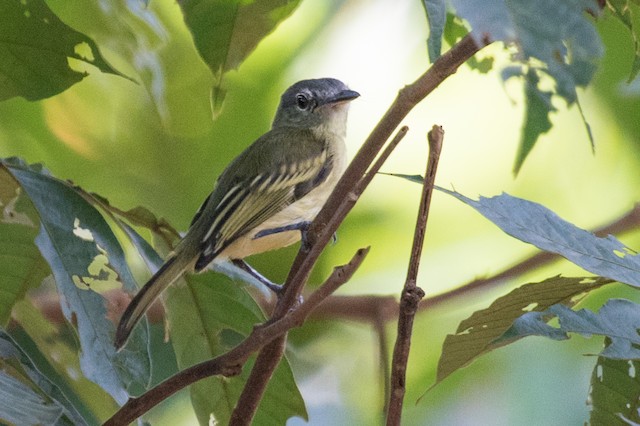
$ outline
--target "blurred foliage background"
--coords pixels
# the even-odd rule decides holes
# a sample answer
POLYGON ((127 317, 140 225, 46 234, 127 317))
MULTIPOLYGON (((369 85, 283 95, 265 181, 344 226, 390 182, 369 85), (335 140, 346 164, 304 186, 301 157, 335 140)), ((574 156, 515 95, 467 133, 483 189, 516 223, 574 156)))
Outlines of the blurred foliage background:
MULTIPOLYGON (((109 199, 111 203, 125 210, 141 204, 184 231, 224 165, 269 127, 282 90, 299 79, 329 76, 340 79, 363 95, 351 107, 348 137, 349 152, 353 155, 403 85, 411 82, 429 66, 426 48, 427 27, 423 6, 417 1, 358 0, 303 2, 227 79, 225 104, 214 121, 210 105, 211 73, 199 57, 176 2, 153 1, 47 1, 65 23, 93 38, 110 64, 139 83, 95 71, 65 92, 37 103, 16 98, 0 103, 0 157, 16 156, 46 165, 55 176, 70 180, 109 199)), ((634 46, 621 24, 605 14, 596 24, 605 45, 605 55, 592 86, 578 95, 596 141, 593 153, 578 110, 558 102, 552 130, 541 138, 516 178, 512 172, 523 115, 521 81, 502 82, 499 73, 508 58, 501 46, 494 45, 480 53, 497 57, 492 71, 485 74, 463 67, 405 119, 411 131, 383 169, 391 173, 422 174, 427 154, 426 133, 435 123, 445 127, 445 142, 437 182, 472 197, 505 192, 541 203, 578 226, 588 229, 610 222, 629 210, 640 197, 640 80, 627 84, 634 46)), ((588 416, 586 398, 595 358, 579 355, 599 352, 600 341, 575 338, 562 344, 533 337, 487 355, 416 401, 433 382, 443 336, 454 331, 459 321, 517 285, 557 274, 581 274, 579 268, 563 261, 478 296, 457 299, 417 317, 410 362, 404 420, 407 424, 444 424, 545 425, 581 424, 588 416)), ((377 339, 370 324, 332 322, 320 325, 311 323, 292 333, 288 355, 306 401, 311 424, 374 424, 381 419, 382 405, 377 339)), ((406 270, 420 188, 406 181, 382 175, 377 178, 339 230, 338 243, 327 248, 311 279, 318 283, 336 264, 345 263, 357 247, 372 245, 371 253, 353 280, 340 293, 399 295, 406 270)), ((497 272, 536 250, 508 237, 469 208, 443 194, 436 194, 432 207, 419 284, 430 296, 497 272)), ((161 425, 194 424, 187 392, 182 392, 153 411, 150 419, 161 425)), ((297 247, 252 258, 252 265, 277 282, 284 279, 297 247)), ((613 294, 634 298, 630 291, 612 287, 599 292, 586 302, 595 304, 613 294)), ((640 247, 638 233, 620 238, 631 247, 640 247)), ((140 260, 133 259, 143 279, 146 273, 140 260)), ((388 324, 391 337, 396 324, 388 324)))

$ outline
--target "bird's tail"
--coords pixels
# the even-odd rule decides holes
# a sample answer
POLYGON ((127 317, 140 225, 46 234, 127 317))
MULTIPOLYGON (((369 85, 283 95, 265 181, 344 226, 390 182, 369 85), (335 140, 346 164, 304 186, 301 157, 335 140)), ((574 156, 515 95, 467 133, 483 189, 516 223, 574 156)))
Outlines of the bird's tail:
POLYGON ((178 255, 167 260, 162 266, 139 291, 130 302, 123 314, 118 325, 115 336, 114 344, 117 350, 120 350, 124 345, 129 337, 130 333, 151 305, 164 290, 181 276, 188 268, 193 261, 183 256, 178 255))

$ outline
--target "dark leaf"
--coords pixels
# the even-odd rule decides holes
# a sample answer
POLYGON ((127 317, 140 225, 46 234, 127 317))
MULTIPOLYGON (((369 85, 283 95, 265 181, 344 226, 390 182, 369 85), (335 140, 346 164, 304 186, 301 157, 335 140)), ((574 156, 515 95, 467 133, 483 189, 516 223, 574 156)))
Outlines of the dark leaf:
MULTIPOLYGON (((168 317, 172 333, 172 341, 180 369, 219 355, 229 350, 250 333, 253 327, 265 320, 259 308, 239 283, 235 283, 217 274, 207 273, 186 277, 187 287, 172 287, 167 290, 166 302, 168 317)), ((227 424, 232 411, 250 372, 250 365, 246 365, 239 377, 223 378, 214 377, 199 382, 191 386, 191 399, 200 422, 206 424, 212 415, 221 424, 227 424)), ((254 421, 255 424, 285 424, 288 419, 294 416, 307 417, 304 402, 297 388, 288 362, 284 362, 279 365, 268 387, 254 421)))
POLYGON ((514 168, 514 174, 518 173, 524 161, 533 148, 540 135, 549 131, 552 125, 549 116, 550 112, 555 111, 551 101, 552 93, 547 91, 541 91, 538 86, 539 80, 535 72, 530 70, 526 75, 525 88, 525 100, 526 108, 522 136, 516 157, 514 168))
POLYGON ((61 21, 49 8, 44 0, 32 0, 26 1, 9 0, 0 2, 0 101, 19 96, 32 100, 43 99, 62 92, 85 77, 87 73, 71 66, 70 60, 92 65, 104 72, 124 76, 109 65, 103 57, 94 41, 85 35, 72 29, 61 21))
POLYGON ((278 24, 290 15, 299 3, 299 0, 260 0, 248 1, 234 0, 230 1, 214 0, 184 0, 179 3, 183 11, 186 24, 191 32, 200 55, 210 68, 214 77, 214 84, 211 94, 211 99, 214 115, 219 113, 226 91, 223 86, 224 75, 229 71, 237 68, 255 48, 261 40, 275 29, 278 24))
POLYGON ((526 284, 495 300, 488 308, 475 312, 467 319, 461 322, 455 334, 446 337, 438 366, 436 383, 440 382, 457 370, 467 365, 478 357, 512 341, 498 341, 517 319, 524 314, 545 311, 552 306, 561 303, 571 303, 592 290, 612 282, 611 280, 600 278, 576 278, 554 277, 541 282, 526 284))
POLYGON ((640 423, 640 361, 634 360, 619 360, 599 357, 591 378, 591 385, 588 403, 591 407, 590 418, 590 425, 626 426, 640 423))

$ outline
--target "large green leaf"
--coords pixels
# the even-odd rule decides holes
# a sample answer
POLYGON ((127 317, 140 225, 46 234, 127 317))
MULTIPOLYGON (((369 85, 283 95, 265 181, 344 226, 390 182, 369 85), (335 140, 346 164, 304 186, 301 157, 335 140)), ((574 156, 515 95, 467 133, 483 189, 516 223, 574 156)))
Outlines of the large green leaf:
POLYGON ((103 72, 122 75, 106 62, 94 41, 85 35, 72 29, 60 20, 49 8, 44 0, 30 0, 26 1, 7 0, 0 2, 0 100, 21 96, 29 100, 36 100, 49 97, 61 92, 86 77, 86 71, 79 71, 71 66, 70 60, 75 60, 95 66, 103 72))
MULTIPOLYGON (((171 330, 172 343, 181 369, 221 354, 232 348, 242 339, 248 335, 256 324, 264 322, 264 317, 253 300, 240 285, 213 273, 187 276, 186 287, 173 287, 167 290, 166 302, 171 330)), ((244 368, 240 376, 229 379, 214 377, 199 382, 191 386, 191 395, 193 404, 201 424, 206 425, 212 415, 221 424, 228 423, 229 418, 250 371, 249 363, 244 368)), ((288 418, 295 416, 307 417, 304 402, 296 386, 290 367, 285 359, 276 370, 269 384, 253 424, 262 425, 285 424, 288 418)))
POLYGON ((634 360, 616 360, 603 357, 599 357, 591 378, 591 385, 588 403, 591 407, 590 418, 590 425, 595 426, 603 425, 610 426, 623 426, 640 423, 640 361, 634 360))
MULTIPOLYGON (((256 324, 264 322, 265 318, 257 304, 248 294, 240 283, 232 282, 218 274, 208 273, 185 276, 179 285, 166 289, 165 302, 171 338, 179 368, 183 369, 221 354, 232 348, 248 335, 256 324)), ((227 423, 251 369, 252 362, 248 362, 239 376, 231 378, 213 377, 197 382, 190 387, 191 397, 195 412, 201 424, 207 425, 212 417, 220 424, 227 423)), ((276 370, 267 388, 261 405, 253 421, 255 425, 285 424, 288 418, 295 416, 307 417, 305 405, 294 379, 286 357, 276 370)), ((157 230, 155 218, 149 216, 149 212, 136 210, 137 214, 125 211, 123 216, 140 224, 144 223, 152 227, 159 252, 165 255, 171 251, 166 232, 157 230)), ((123 228, 140 254, 154 271, 162 265, 162 259, 150 245, 133 229, 123 223, 123 228)))
POLYGON ((86 424, 86 422, 69 402, 60 390, 36 369, 29 359, 8 335, 0 327, 0 421, 4 424, 26 425, 30 424, 45 425, 68 426, 86 424))
POLYGON ((39 286, 44 278, 51 273, 34 242, 39 230, 39 220, 33 206, 24 194, 17 181, 4 169, 0 169, 0 206, 2 210, 2 217, 0 217, 0 279, 2 283, 2 289, 0 293, 0 326, 6 326, 9 320, 13 306, 22 299, 28 289, 39 286))
POLYGON ((180 2, 186 22, 193 36, 195 44, 201 56, 213 73, 214 81, 211 97, 214 114, 218 114, 225 96, 225 90, 223 86, 223 77, 229 71, 237 68, 254 49, 263 38, 275 29, 278 24, 292 13, 299 3, 299 0, 185 0, 180 2))
POLYGON ((77 340, 73 334, 70 325, 65 322, 47 315, 47 311, 40 306, 36 307, 30 300, 23 300, 14 307, 12 318, 20 325, 20 329, 11 329, 11 334, 39 371, 46 375, 49 380, 56 384, 76 408, 90 424, 96 424, 101 419, 108 418, 117 408, 116 402, 98 385, 87 378, 82 374, 77 346, 77 340))
POLYGON ((495 300, 488 308, 475 312, 468 318, 461 322, 455 334, 446 336, 437 371, 437 384, 454 372, 468 364, 478 357, 510 342, 516 339, 508 341, 500 339, 520 316, 528 312, 534 312, 545 311, 549 308, 559 303, 573 303, 581 296, 592 290, 612 282, 611 280, 600 278, 580 278, 554 277, 541 282, 526 284, 495 300))
POLYGON ((149 382, 150 368, 147 350, 148 339, 146 327, 138 327, 126 349, 117 354, 112 342, 115 329, 107 308, 106 300, 100 292, 122 287, 132 291, 136 288, 133 278, 125 260, 123 251, 111 229, 96 209, 90 204, 69 184, 28 168, 3 164, 4 168, 16 178, 38 212, 41 226, 36 242, 42 254, 51 267, 62 302, 61 307, 67 320, 77 325, 81 348, 80 366, 84 375, 102 387, 121 404, 128 399, 128 390, 138 391, 149 382))
POLYGON ((640 256, 611 235, 601 238, 562 219, 550 210, 539 204, 505 194, 489 198, 481 197, 478 202, 454 191, 438 188, 471 206, 505 232, 515 238, 533 245, 542 250, 558 254, 588 271, 594 274, 636 286, 640 286, 640 256))

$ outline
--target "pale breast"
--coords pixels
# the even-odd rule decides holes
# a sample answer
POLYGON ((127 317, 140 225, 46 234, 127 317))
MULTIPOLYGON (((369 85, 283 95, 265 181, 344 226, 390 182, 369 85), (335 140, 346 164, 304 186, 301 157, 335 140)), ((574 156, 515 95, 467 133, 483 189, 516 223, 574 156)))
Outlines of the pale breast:
POLYGON ((276 249, 290 245, 300 240, 301 236, 299 231, 287 231, 256 238, 254 238, 256 234, 264 230, 276 229, 286 226, 303 222, 311 222, 321 209, 346 168, 345 147, 343 141, 334 141, 333 147, 334 165, 327 179, 300 199, 285 208, 252 230, 244 237, 240 238, 232 243, 217 256, 218 260, 235 259, 241 259, 248 256, 276 249))

